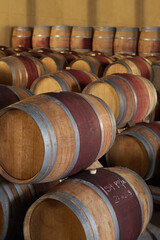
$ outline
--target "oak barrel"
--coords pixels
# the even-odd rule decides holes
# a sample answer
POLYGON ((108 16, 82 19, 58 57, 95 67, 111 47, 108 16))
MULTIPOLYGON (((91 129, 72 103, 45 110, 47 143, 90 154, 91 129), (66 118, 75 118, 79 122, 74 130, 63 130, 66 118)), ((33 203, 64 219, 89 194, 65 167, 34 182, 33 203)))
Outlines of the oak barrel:
POLYGON ((126 79, 131 85, 133 88, 135 92, 137 97, 136 106, 136 113, 133 119, 132 120, 134 123, 141 122, 145 119, 146 115, 147 117, 153 109, 151 109, 151 101, 157 102, 156 101, 157 96, 156 95, 152 95, 152 101, 151 98, 151 94, 154 94, 150 92, 152 87, 148 87, 150 84, 148 79, 145 79, 140 77, 133 74, 127 74, 123 73, 125 74, 114 74, 118 76, 118 77, 126 79), (148 82, 148 84, 144 83, 147 82, 148 82))
POLYGON ((29 97, 34 95, 31 91, 27 89, 14 86, 9 86, 1 84, 0 85, 0 109, 1 109, 10 105, 21 100, 29 97))
POLYGON ((24 235, 26 240, 30 240, 43 239, 47 240, 54 239, 64 239, 68 240, 73 239, 82 240, 107 240, 137 240, 140 233, 144 231, 152 215, 153 209, 153 203, 150 191, 145 182, 135 173, 127 169, 121 168, 110 168, 106 169, 97 169, 96 173, 92 175, 89 171, 84 171, 67 180, 55 187, 54 191, 44 195, 33 204, 32 205, 27 212, 24 223, 24 235))
POLYGON ((49 48, 50 37, 50 33, 51 27, 49 26, 43 26, 35 25, 33 28, 32 43, 32 47, 35 48, 49 48))
POLYGON ((1 114, 0 121, 0 150, 1 154, 0 159, 0 171, 2 176, 12 182, 20 183, 31 182, 41 182, 52 181, 75 173, 86 168, 103 155, 112 145, 114 141, 116 132, 116 126, 114 117, 108 106, 101 100, 93 96, 69 92, 62 92, 58 93, 48 93, 34 96, 20 102, 4 109, 0 113, 1 114))
POLYGON ((38 77, 46 72, 45 66, 43 64, 40 60, 32 57, 26 56, 9 56, 9 57, 1 59, 0 62, 0 82, 1 84, 17 86, 29 89, 33 81, 38 77))
POLYGON ((138 54, 143 57, 151 55, 154 56, 160 55, 160 27, 142 27, 140 31, 139 41, 138 42, 138 54))
POLYGON ((90 73, 85 71, 73 69, 66 69, 65 72, 67 72, 70 76, 71 74, 72 78, 76 79, 79 84, 80 88, 80 92, 81 91, 90 83, 95 81, 99 79, 94 73, 90 73))
POLYGON ((138 173, 142 177, 146 180, 150 179, 154 175, 160 171, 159 167, 160 155, 160 124, 157 123, 157 128, 153 121, 150 123, 141 123, 131 128, 129 128, 117 135, 117 137, 111 149, 106 155, 106 161, 108 166, 121 166, 129 168, 138 173))
POLYGON ((114 41, 114 54, 124 54, 137 55, 137 49, 138 39, 139 29, 136 27, 117 27, 116 30, 114 41))
POLYGON ((53 53, 55 54, 51 54, 44 56, 41 58, 40 59, 44 64, 46 67, 48 73, 53 73, 57 71, 57 70, 61 70, 66 68, 68 65, 66 58, 61 54, 59 53, 53 53))
POLYGON ((130 121, 136 122, 140 122, 148 115, 153 111, 156 103, 157 96, 154 88, 152 84, 148 80, 138 76, 131 74, 116 74, 112 75, 105 76, 98 81, 89 84, 84 88, 83 92, 94 95, 100 98, 108 104, 114 115, 116 120, 117 126, 119 128, 126 125, 130 121), (130 92, 130 96, 128 95, 130 92))
POLYGON ((100 51, 107 54, 108 56, 112 56, 113 54, 113 45, 116 28, 114 27, 98 26, 94 28, 94 32, 93 36, 92 47, 93 51, 100 51))
POLYGON ((70 45, 71 29, 72 29, 71 26, 53 26, 51 27, 50 38, 50 48, 57 51, 65 50, 69 50, 70 49, 70 45))
POLYGON ((84 53, 92 50, 92 44, 93 28, 91 27, 85 27, 77 26, 73 26, 72 28, 71 37, 70 48, 71 50, 84 53))
POLYGON ((71 62, 70 64, 70 68, 73 69, 81 70, 84 71, 88 72, 93 73, 99 77, 101 77, 103 74, 103 69, 100 61, 94 57, 89 55, 87 56, 82 57, 84 58, 80 58, 71 62))
POLYGON ((12 37, 11 42, 12 40, 12 48, 22 47, 25 48, 32 48, 32 33, 33 29, 30 27, 14 27, 12 31, 12 37))
POLYGON ((126 101, 123 90, 122 90, 120 86, 109 79, 103 79, 91 83, 86 86, 83 91, 84 93, 93 95, 98 97, 105 101, 111 110, 114 116, 116 121, 116 125, 119 127, 120 126, 125 114, 126 109, 126 101))
POLYGON ((129 58, 125 58, 115 62, 111 64, 107 67, 106 68, 104 72, 104 75, 108 75, 116 73, 130 73, 141 76, 145 77, 151 80, 152 82, 153 76, 153 72, 150 64, 144 59, 138 56, 138 57, 129 58))
MULTIPOLYGON (((117 75, 110 75, 100 78, 102 79, 107 79, 109 84, 109 82, 114 82, 116 85, 118 89, 122 89, 120 90, 118 90, 120 94, 121 92, 121 98, 125 100, 121 100, 121 104, 120 109, 121 107, 121 113, 123 113, 123 114, 118 124, 118 128, 122 128, 123 127, 130 121, 132 121, 136 113, 137 109, 137 98, 136 93, 132 86, 127 80, 123 78, 117 77, 117 75)), ((116 98, 110 98, 112 99, 111 101, 116 98)), ((107 95, 106 93, 106 99, 107 97, 108 93, 107 95)), ((110 103, 107 104, 110 106, 110 103)), ((111 109, 113 112, 112 108, 111 109)), ((109 94, 111 94, 110 92, 109 94)), ((108 98, 109 100, 109 97, 108 98)), ((120 101, 120 98, 119 99, 120 101)))
POLYGON ((63 71, 59 71, 54 74, 47 74, 40 77, 35 80, 32 85, 30 89, 32 91, 36 94, 39 94, 49 92, 70 91, 81 92, 79 84, 76 80, 75 82, 75 78, 68 74, 67 72, 63 71))

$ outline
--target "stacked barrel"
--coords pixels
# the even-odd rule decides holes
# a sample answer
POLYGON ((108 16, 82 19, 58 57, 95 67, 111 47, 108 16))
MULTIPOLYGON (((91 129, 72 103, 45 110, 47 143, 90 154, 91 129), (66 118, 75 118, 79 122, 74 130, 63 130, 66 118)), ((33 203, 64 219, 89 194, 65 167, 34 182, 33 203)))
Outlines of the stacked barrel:
MULTIPOLYGON (((13 40, 14 45, 13 49, 1 47, 0 72, 0 174, 4 179, 0 179, 0 239, 5 240, 12 238, 30 240, 70 239, 85 240, 91 239, 114 240, 136 240, 145 230, 151 218, 153 210, 153 205, 151 193, 145 182, 159 174, 160 164, 160 135, 159 108, 160 100, 155 77, 153 73, 159 69, 158 56, 137 56, 139 44, 139 29, 131 27, 106 27, 98 26, 94 28, 81 26, 36 26, 30 29, 15 28, 13 40), (99 162, 101 158, 105 158, 104 169, 99 162), (15 225, 17 221, 19 226, 18 232, 15 225)), ((141 40, 146 37, 141 36, 141 40)), ((150 33, 150 29, 146 30, 150 33)))
POLYGON ((142 28, 134 27, 121 27, 99 26, 94 27, 58 25, 52 26, 35 25, 34 27, 14 27, 12 31, 12 48, 20 47, 27 48, 50 48, 56 51, 61 51, 70 50, 80 52, 82 53, 92 51, 90 50, 103 52, 104 54, 111 55, 116 54, 135 55, 139 55, 144 57, 149 56, 156 56, 160 55, 160 47, 159 43, 160 37, 160 27, 140 27, 142 28))

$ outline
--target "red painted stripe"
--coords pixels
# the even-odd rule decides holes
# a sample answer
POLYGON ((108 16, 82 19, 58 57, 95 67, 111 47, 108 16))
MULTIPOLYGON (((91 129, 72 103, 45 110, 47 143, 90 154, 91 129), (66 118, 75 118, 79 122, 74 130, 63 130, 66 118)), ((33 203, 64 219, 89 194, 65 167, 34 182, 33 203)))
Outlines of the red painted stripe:
POLYGON ((64 70, 72 74, 77 80, 81 88, 82 91, 88 84, 92 82, 91 78, 84 72, 80 70, 72 69, 66 69, 68 70, 64 70))
POLYGON ((28 83, 26 87, 26 88, 30 89, 31 86, 33 82, 37 77, 38 79, 38 73, 36 65, 33 60, 25 56, 16 56, 18 59, 22 61, 26 68, 28 75, 28 83))
POLYGON ((69 92, 62 92, 60 93, 46 93, 46 95, 49 95, 61 101, 68 109, 72 115, 77 125, 78 131, 79 131, 80 141, 80 150, 78 159, 76 164, 74 168, 71 172, 70 175, 71 175, 80 171, 86 168, 92 164, 95 160, 98 154, 100 148, 101 142, 101 131, 98 118, 90 104, 78 94, 73 93, 69 92))
POLYGON ((73 179, 75 178, 82 179, 91 183, 101 190, 106 196, 110 202, 115 212, 119 224, 120 240, 137 239, 139 235, 141 230, 142 222, 141 210, 139 202, 134 192, 131 187, 124 178, 119 175, 118 174, 105 169, 97 169, 97 173, 95 174, 91 174, 89 173, 90 172, 84 171, 74 176, 73 179))
POLYGON ((149 105, 150 105, 149 98, 149 94, 147 89, 143 82, 137 76, 132 74, 124 73, 120 74, 118 73, 113 75, 118 75, 123 77, 131 84, 134 89, 136 93, 137 99, 137 111, 133 120, 135 123, 143 121, 148 111, 149 105))
POLYGON ((20 100, 8 87, 1 85, 0 86, 0 109, 1 109, 10 105, 20 100))

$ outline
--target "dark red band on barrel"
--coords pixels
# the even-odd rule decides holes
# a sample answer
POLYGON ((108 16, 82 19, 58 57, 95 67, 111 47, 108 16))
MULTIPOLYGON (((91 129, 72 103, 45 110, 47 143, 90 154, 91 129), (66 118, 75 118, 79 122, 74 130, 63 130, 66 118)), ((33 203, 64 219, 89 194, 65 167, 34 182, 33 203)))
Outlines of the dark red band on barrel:
POLYGON ((21 46, 25 48, 31 48, 32 46, 32 38, 30 37, 23 37, 25 38, 21 37, 21 38, 14 36, 16 37, 12 37, 12 44, 14 47, 18 47, 21 46))
POLYGON ((94 162, 98 154, 101 144, 101 131, 99 122, 98 118, 93 109, 88 102, 79 95, 74 93, 60 92, 62 93, 46 93, 44 94, 49 95, 61 101, 68 109, 72 115, 77 125, 78 131, 79 131, 80 141, 80 150, 78 159, 76 164, 70 174, 71 175, 78 172, 79 171, 86 168, 94 162))
POLYGON ((28 57, 24 56, 15 56, 22 61, 26 68, 28 75, 28 82, 26 88, 30 89, 31 86, 33 82, 37 77, 38 79, 38 71, 36 65, 33 60, 28 57))
POLYGON ((137 111, 134 117, 133 122, 135 122, 135 123, 143 121, 143 120, 147 113, 149 108, 150 102, 149 94, 147 88, 143 82, 142 82, 140 78, 139 79, 136 75, 125 73, 124 73, 113 74, 115 75, 118 75, 125 78, 132 86, 134 89, 136 93, 137 99, 137 111))
POLYGON ((33 38, 32 36, 32 46, 36 48, 36 47, 41 48, 49 48, 50 41, 50 37, 49 36, 45 37, 34 36, 33 38))
POLYGON ((84 72, 80 70, 72 69, 66 69, 68 70, 64 70, 70 73, 75 77, 79 84, 81 88, 82 91, 88 84, 92 82, 91 78, 84 72))
POLYGON ((139 202, 134 192, 130 186, 123 177, 122 177, 116 173, 110 171, 106 169, 97 169, 97 173, 95 174, 91 174, 87 171, 82 172, 74 176, 73 179, 75 178, 82 179, 91 183, 100 189, 106 196, 110 202, 115 212, 119 224, 120 240, 137 239, 139 235, 141 230, 142 222, 141 210, 139 202))
POLYGON ((0 86, 0 109, 1 109, 10 105, 20 100, 17 95, 12 92, 14 91, 11 91, 8 87, 1 85, 0 86))
POLYGON ((110 64, 108 60, 104 57, 103 56, 95 55, 97 56, 93 56, 100 62, 101 66, 103 72, 104 71, 106 67, 110 64))
POLYGON ((92 38, 85 38, 81 37, 77 38, 71 37, 71 49, 92 49, 92 38))
POLYGON ((132 58, 131 57, 130 61, 134 62, 138 67, 141 73, 141 76, 146 77, 144 78, 150 79, 150 73, 148 68, 145 62, 145 60, 143 60, 143 58, 139 56, 136 57, 132 58))
POLYGON ((77 59, 78 58, 74 56, 77 56, 72 54, 66 53, 61 53, 66 59, 67 63, 69 64, 73 61, 77 59))
POLYGON ((160 123, 156 122, 152 122, 148 123, 143 122, 136 125, 140 126, 141 126, 141 125, 151 129, 160 137, 160 123))
POLYGON ((36 52, 29 52, 31 56, 32 56, 39 59, 43 57, 45 55, 42 53, 38 52, 34 51, 36 52))

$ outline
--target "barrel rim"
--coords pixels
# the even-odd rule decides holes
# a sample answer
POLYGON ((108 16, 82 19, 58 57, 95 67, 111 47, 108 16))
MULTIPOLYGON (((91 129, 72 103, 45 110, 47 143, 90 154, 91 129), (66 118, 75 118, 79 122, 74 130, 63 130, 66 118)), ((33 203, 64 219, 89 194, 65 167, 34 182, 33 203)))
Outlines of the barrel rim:
POLYGON ((104 26, 95 26, 94 28, 95 32, 96 30, 101 31, 116 31, 116 27, 104 26))
POLYGON ((13 32, 15 30, 26 31, 29 30, 27 31, 32 31, 34 29, 31 27, 24 27, 20 26, 17 26, 13 27, 13 32))
POLYGON ((127 27, 123 26, 125 27, 118 27, 116 28, 116 32, 119 31, 125 31, 134 32, 138 32, 139 30, 139 28, 137 27, 127 27))

